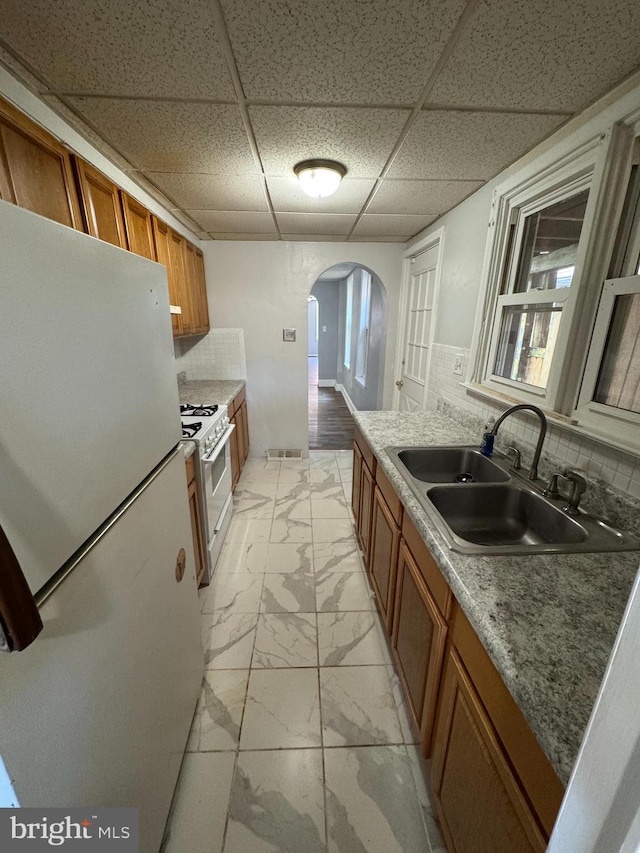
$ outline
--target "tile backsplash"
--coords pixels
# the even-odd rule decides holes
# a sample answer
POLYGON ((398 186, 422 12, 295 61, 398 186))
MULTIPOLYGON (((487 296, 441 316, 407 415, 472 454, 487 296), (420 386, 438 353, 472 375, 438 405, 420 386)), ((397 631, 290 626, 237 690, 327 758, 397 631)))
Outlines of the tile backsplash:
MULTIPOLYGON (((545 477, 562 467, 570 466, 584 471, 592 486, 590 509, 595 512, 599 509, 611 518, 612 512, 602 508, 616 502, 609 486, 632 499, 634 503, 640 500, 640 457, 610 447, 603 443, 549 423, 540 466, 540 476, 545 477)), ((479 444, 486 424, 493 423, 506 406, 472 396, 460 383, 465 380, 469 365, 469 350, 434 343, 432 347, 427 396, 427 408, 441 411, 464 423, 477 432, 479 444), (462 359, 463 375, 454 374, 453 369, 458 358, 462 359)), ((537 422, 517 417, 508 419, 500 429, 496 444, 501 450, 507 445, 514 445, 521 450, 524 468, 530 461, 539 434, 537 422)), ((583 502, 588 503, 587 494, 583 502)))
POLYGON ((186 373, 186 380, 233 379, 246 379, 246 367, 243 329, 215 328, 202 338, 185 338, 174 340, 174 355, 177 374, 186 373))

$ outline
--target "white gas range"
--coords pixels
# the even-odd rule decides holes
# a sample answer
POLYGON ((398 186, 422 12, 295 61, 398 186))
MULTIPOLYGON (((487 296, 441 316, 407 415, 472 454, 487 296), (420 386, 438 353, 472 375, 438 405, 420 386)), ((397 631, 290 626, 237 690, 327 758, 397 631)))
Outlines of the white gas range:
POLYGON ((196 405, 187 403, 180 405, 183 439, 195 442, 198 462, 196 466, 196 478, 198 485, 198 497, 205 527, 207 559, 207 566, 202 581, 205 585, 211 581, 231 516, 232 505, 232 477, 229 439, 235 427, 229 420, 226 406, 213 405, 196 405))

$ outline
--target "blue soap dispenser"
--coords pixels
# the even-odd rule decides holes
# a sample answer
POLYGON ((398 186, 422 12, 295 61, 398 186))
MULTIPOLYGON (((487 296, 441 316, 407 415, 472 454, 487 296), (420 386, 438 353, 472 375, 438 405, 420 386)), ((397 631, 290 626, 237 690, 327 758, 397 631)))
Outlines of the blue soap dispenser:
POLYGON ((488 424, 486 424, 481 443, 480 448, 481 453, 487 457, 491 457, 493 453, 495 435, 490 429, 488 424))

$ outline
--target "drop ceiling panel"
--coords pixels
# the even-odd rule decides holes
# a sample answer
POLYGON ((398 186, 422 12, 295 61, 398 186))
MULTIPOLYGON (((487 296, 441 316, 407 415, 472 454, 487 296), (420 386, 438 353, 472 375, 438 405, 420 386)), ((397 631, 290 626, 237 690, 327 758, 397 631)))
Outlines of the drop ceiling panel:
POLYGON ((280 231, 292 234, 339 235, 346 236, 356 220, 356 215, 334 214, 277 213, 276 217, 280 231))
POLYGON ((283 241, 296 242, 344 242, 344 235, 311 234, 294 234, 282 233, 281 237, 283 241))
POLYGON ((459 42, 429 97, 430 102, 441 104, 572 111, 581 109, 621 81, 640 64, 640 3, 636 0, 618 0, 614 4, 597 0, 578 0, 551 3, 546 0, 515 0, 506 4, 500 0, 489 0, 483 3, 459 42))
POLYGON ((437 215, 413 215, 365 214, 359 221, 354 231, 354 237, 374 239, 381 237, 396 237, 404 240, 408 239, 437 219, 437 215))
POLYGON ((261 180, 257 173, 253 175, 207 174, 147 172, 148 178, 179 206, 192 209, 269 211, 261 180))
POLYGON ((487 180, 532 148, 565 120, 563 116, 547 116, 526 114, 453 111, 424 111, 419 115, 388 174, 388 178, 448 179, 487 180))
POLYGON ((350 178, 373 178, 379 175, 410 113, 405 110, 362 108, 259 107, 250 107, 249 111, 265 173, 269 176, 288 177, 295 163, 308 158, 324 158, 337 160, 346 166, 350 178))
POLYGON ((375 183, 375 179, 354 179, 344 178, 335 194, 326 198, 310 198, 303 190, 298 180, 292 173, 290 177, 267 177, 267 185, 275 211, 292 212, 343 213, 358 213, 361 209, 375 183))
POLYGON ((17 0, 0 0, 0 35, 56 92, 129 96, 210 98, 232 100, 234 93, 229 74, 214 28, 210 0, 158 0, 139 4, 130 0, 17 0))
POLYGON ((426 181, 410 180, 404 181, 387 179, 383 181, 367 210, 370 214, 441 214, 457 204, 467 196, 484 185, 481 181, 426 181))
POLYGON ((147 101, 92 98, 73 98, 69 101, 94 128, 138 169, 154 171, 255 174, 255 165, 237 106, 165 101, 147 101))
POLYGON ((282 0, 222 0, 223 11, 246 98, 279 102, 411 104, 417 100, 465 5, 464 0, 374 0, 365 3, 352 0, 298 0, 294 3, 282 0))
POLYGON ((196 210, 190 209, 185 212, 206 232, 231 233, 236 233, 246 232, 256 234, 276 233, 271 215, 267 213, 244 211, 230 211, 196 210))
POLYGON ((212 232, 207 235, 208 239, 233 241, 276 241, 279 239, 277 234, 275 231, 271 234, 257 233, 251 233, 247 232, 243 233, 216 232, 212 232))

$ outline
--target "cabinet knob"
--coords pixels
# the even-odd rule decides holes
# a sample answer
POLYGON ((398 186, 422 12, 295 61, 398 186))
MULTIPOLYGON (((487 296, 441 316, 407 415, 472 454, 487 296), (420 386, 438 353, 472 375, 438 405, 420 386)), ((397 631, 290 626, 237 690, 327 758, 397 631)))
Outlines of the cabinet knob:
POLYGON ((398 388, 402 388, 404 384, 403 380, 397 380, 396 383, 395 383, 398 388))

